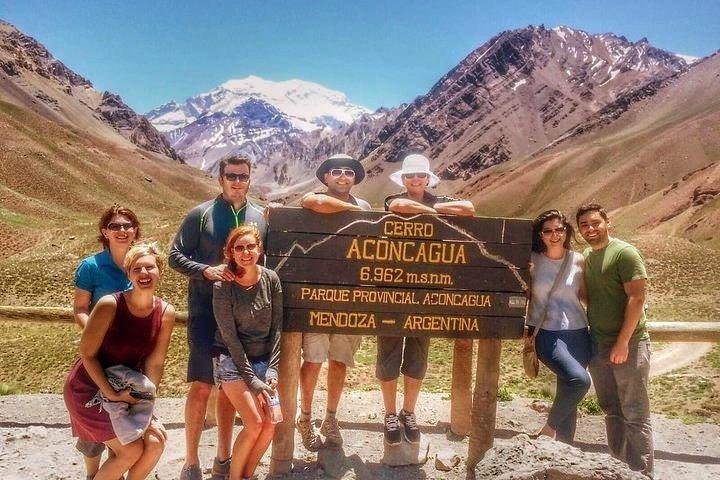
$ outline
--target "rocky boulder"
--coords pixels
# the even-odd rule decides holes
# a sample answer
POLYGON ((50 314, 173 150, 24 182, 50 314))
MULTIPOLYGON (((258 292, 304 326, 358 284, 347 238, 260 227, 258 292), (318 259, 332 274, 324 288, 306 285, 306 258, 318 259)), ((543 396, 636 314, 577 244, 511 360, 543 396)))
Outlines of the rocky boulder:
POLYGON ((622 479, 633 480, 648 479, 643 474, 629 470, 627 465, 606 454, 584 452, 572 446, 543 437, 536 440, 530 439, 526 434, 521 434, 500 446, 495 447, 486 453, 484 460, 475 467, 475 480, 618 480, 622 479))

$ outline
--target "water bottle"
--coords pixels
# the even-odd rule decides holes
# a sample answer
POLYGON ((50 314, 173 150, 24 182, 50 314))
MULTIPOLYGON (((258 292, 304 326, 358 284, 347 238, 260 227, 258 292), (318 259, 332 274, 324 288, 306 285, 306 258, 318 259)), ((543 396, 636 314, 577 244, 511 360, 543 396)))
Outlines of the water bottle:
POLYGON ((268 405, 269 414, 271 423, 276 424, 282 422, 283 418, 279 397, 280 396, 276 393, 273 395, 266 391, 264 391, 268 405))

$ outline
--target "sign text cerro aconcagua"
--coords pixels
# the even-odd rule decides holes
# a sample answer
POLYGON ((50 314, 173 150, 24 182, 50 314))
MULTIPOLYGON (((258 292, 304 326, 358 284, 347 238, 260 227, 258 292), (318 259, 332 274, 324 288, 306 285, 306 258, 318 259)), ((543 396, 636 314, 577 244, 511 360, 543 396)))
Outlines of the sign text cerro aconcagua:
POLYGON ((386 212, 347 212, 325 215, 298 208, 271 209, 267 250, 267 265, 277 271, 283 284, 285 315, 284 330, 356 334, 480 338, 516 338, 521 335, 524 321, 530 247, 530 222, 522 219, 447 216, 426 214, 405 216, 386 212))

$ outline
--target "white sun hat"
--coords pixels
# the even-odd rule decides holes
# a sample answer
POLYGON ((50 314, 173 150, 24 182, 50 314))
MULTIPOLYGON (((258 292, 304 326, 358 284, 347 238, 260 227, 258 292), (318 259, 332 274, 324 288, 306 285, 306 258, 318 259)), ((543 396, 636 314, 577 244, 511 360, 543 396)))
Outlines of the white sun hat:
POLYGON ((399 185, 404 186, 402 179, 402 174, 419 173, 426 173, 429 177, 429 187, 433 187, 439 184, 440 180, 430 169, 428 158, 420 154, 412 154, 405 157, 403 161, 401 170, 393 173, 390 176, 390 180, 399 185))

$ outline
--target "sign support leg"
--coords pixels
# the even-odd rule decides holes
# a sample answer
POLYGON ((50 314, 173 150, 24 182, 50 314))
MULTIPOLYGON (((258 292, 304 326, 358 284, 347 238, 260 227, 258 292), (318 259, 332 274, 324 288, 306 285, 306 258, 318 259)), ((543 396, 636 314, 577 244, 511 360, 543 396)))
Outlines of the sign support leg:
POLYGON ((295 424, 300 365, 300 353, 302 341, 302 333, 296 332, 283 332, 281 342, 281 352, 279 368, 279 378, 278 391, 284 420, 276 426, 271 453, 270 475, 289 473, 292 468, 294 449, 295 424))
POLYGON ((496 420, 497 400, 501 347, 501 339, 488 338, 478 340, 478 353, 476 375, 476 381, 473 398, 471 426, 467 462, 467 468, 471 471, 483 459, 484 455, 493 445, 496 420))
POLYGON ((454 345, 452 376, 451 399, 450 429, 453 434, 462 436, 466 436, 470 433, 471 425, 471 418, 472 398, 471 394, 472 382, 472 365, 473 343, 473 339, 456 339, 454 345))

